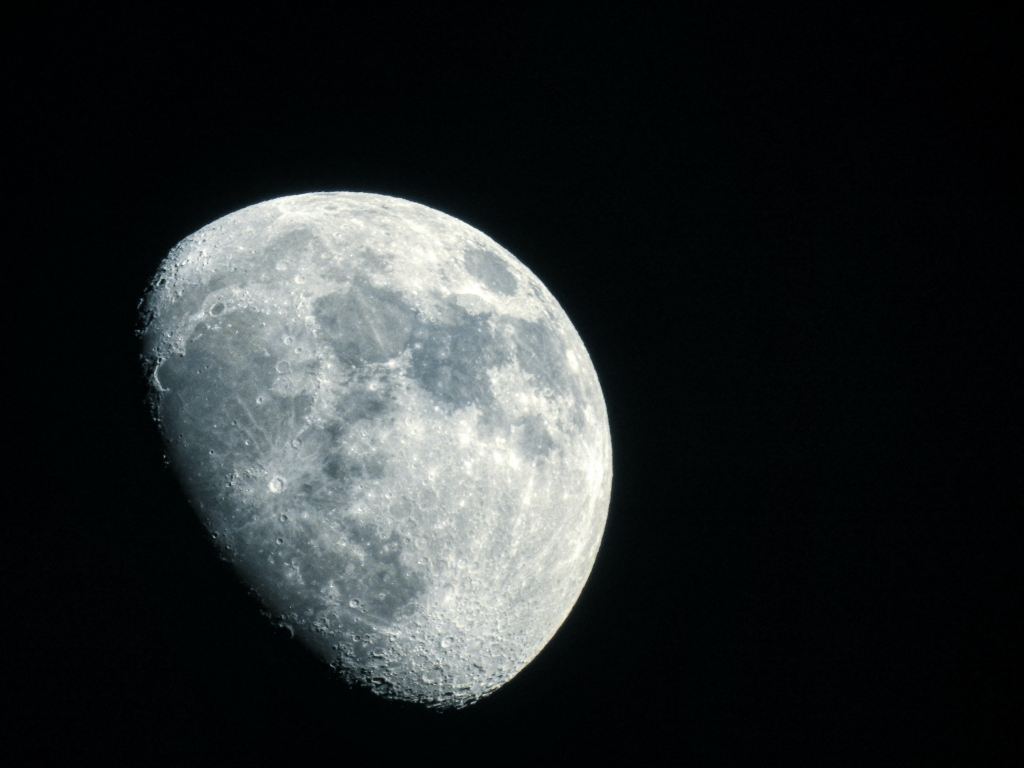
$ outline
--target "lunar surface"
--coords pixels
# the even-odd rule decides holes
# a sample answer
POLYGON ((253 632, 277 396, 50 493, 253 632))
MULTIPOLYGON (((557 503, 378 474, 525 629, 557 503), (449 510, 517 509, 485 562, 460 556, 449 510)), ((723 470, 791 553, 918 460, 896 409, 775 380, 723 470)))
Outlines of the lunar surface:
POLYGON ((166 443, 168 459, 209 533, 273 618, 350 681, 384 696, 442 708, 466 707, 508 681, 541 651, 568 615, 592 569, 606 520, 611 484, 611 443, 604 399, 588 353, 564 311, 535 275, 492 239, 455 218, 416 203, 379 195, 347 192, 305 194, 267 201, 225 216, 184 239, 167 256, 142 303, 141 333, 155 416, 166 443))

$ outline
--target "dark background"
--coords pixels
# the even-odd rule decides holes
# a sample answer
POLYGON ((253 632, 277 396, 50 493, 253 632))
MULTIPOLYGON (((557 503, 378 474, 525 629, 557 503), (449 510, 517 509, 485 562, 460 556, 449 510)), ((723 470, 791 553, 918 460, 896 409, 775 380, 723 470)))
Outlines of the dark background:
POLYGON ((146 15, 81 6, 8 14, 3 48, 7 214, 3 288, 6 428, 2 561, 6 611, 3 745, 9 764, 102 757, 119 764, 406 762, 572 764, 577 761, 693 765, 1017 765, 1022 753, 1020 540, 1012 529, 1024 501, 1020 424, 1010 406, 1020 396, 1020 175, 1020 125, 1010 118, 1020 93, 1012 55, 1021 28, 991 15, 781 9, 658 13, 631 7, 561 16, 500 7, 464 12, 338 6, 332 14, 283 6, 223 16, 153 4, 146 15), (498 693, 467 711, 439 715, 349 690, 266 621, 214 554, 166 469, 143 403, 134 312, 147 280, 172 244, 211 220, 264 198, 315 190, 361 190, 406 197, 464 219, 510 249, 555 293, 588 346, 609 406, 615 462, 612 504, 599 560, 575 611, 541 655, 498 693))

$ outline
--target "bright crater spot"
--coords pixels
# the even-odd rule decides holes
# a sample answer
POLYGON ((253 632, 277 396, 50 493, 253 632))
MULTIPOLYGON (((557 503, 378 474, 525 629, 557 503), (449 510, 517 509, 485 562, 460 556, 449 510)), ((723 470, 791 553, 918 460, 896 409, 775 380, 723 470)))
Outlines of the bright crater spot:
POLYGON ((168 254, 143 303, 143 341, 154 406, 172 466, 217 545, 280 623, 352 682, 389 697, 440 707, 466 706, 508 681, 543 648, 570 612, 592 568, 605 523, 611 486, 611 446, 604 399, 589 356, 567 316, 539 280, 497 242, 452 217, 409 201, 363 193, 317 193, 275 199, 229 214, 183 240, 168 254))

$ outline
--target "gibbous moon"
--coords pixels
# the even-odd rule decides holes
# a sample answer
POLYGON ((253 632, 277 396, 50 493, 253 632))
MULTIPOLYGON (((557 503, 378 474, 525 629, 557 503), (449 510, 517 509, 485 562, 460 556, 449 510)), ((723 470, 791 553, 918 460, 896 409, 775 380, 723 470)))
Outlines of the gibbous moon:
POLYGON ((381 195, 341 192, 287 196, 248 207, 213 222, 177 244, 164 261, 142 303, 142 335, 153 406, 172 467, 215 543, 273 617, 348 680, 388 697, 447 709, 470 705, 511 679, 543 649, 570 612, 593 566, 606 521, 612 477, 610 434, 603 394, 589 356, 567 315, 537 277, 500 245, 465 223, 420 204, 381 195))

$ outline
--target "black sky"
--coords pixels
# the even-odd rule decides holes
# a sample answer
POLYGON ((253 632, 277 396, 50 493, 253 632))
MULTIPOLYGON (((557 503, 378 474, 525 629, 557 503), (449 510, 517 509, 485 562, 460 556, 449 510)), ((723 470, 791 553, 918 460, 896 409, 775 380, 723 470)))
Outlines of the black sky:
POLYGON ((1010 406, 1020 397, 1020 124, 1014 121, 1017 25, 995 16, 828 9, 656 12, 631 7, 572 15, 504 7, 467 13, 426 9, 249 10, 243 15, 186 12, 168 5, 114 11, 73 4, 62 10, 11 12, 3 53, 6 124, 14 129, 2 159, 11 219, 4 285, 9 479, 4 485, 3 591, 9 591, 6 742, 23 763, 91 756, 144 765, 381 759, 541 765, 581 760, 686 765, 1016 765, 1021 756, 1021 543, 1013 528, 1022 506, 1021 423, 1010 406), (384 192, 441 209, 481 229, 513 252, 555 293, 589 348, 609 406, 615 457, 613 499, 601 554, 578 607, 545 651, 507 687, 470 710, 441 717, 348 690, 267 623, 212 552, 169 475, 143 405, 134 312, 147 280, 174 242, 227 212, 277 195, 333 189, 384 192))

